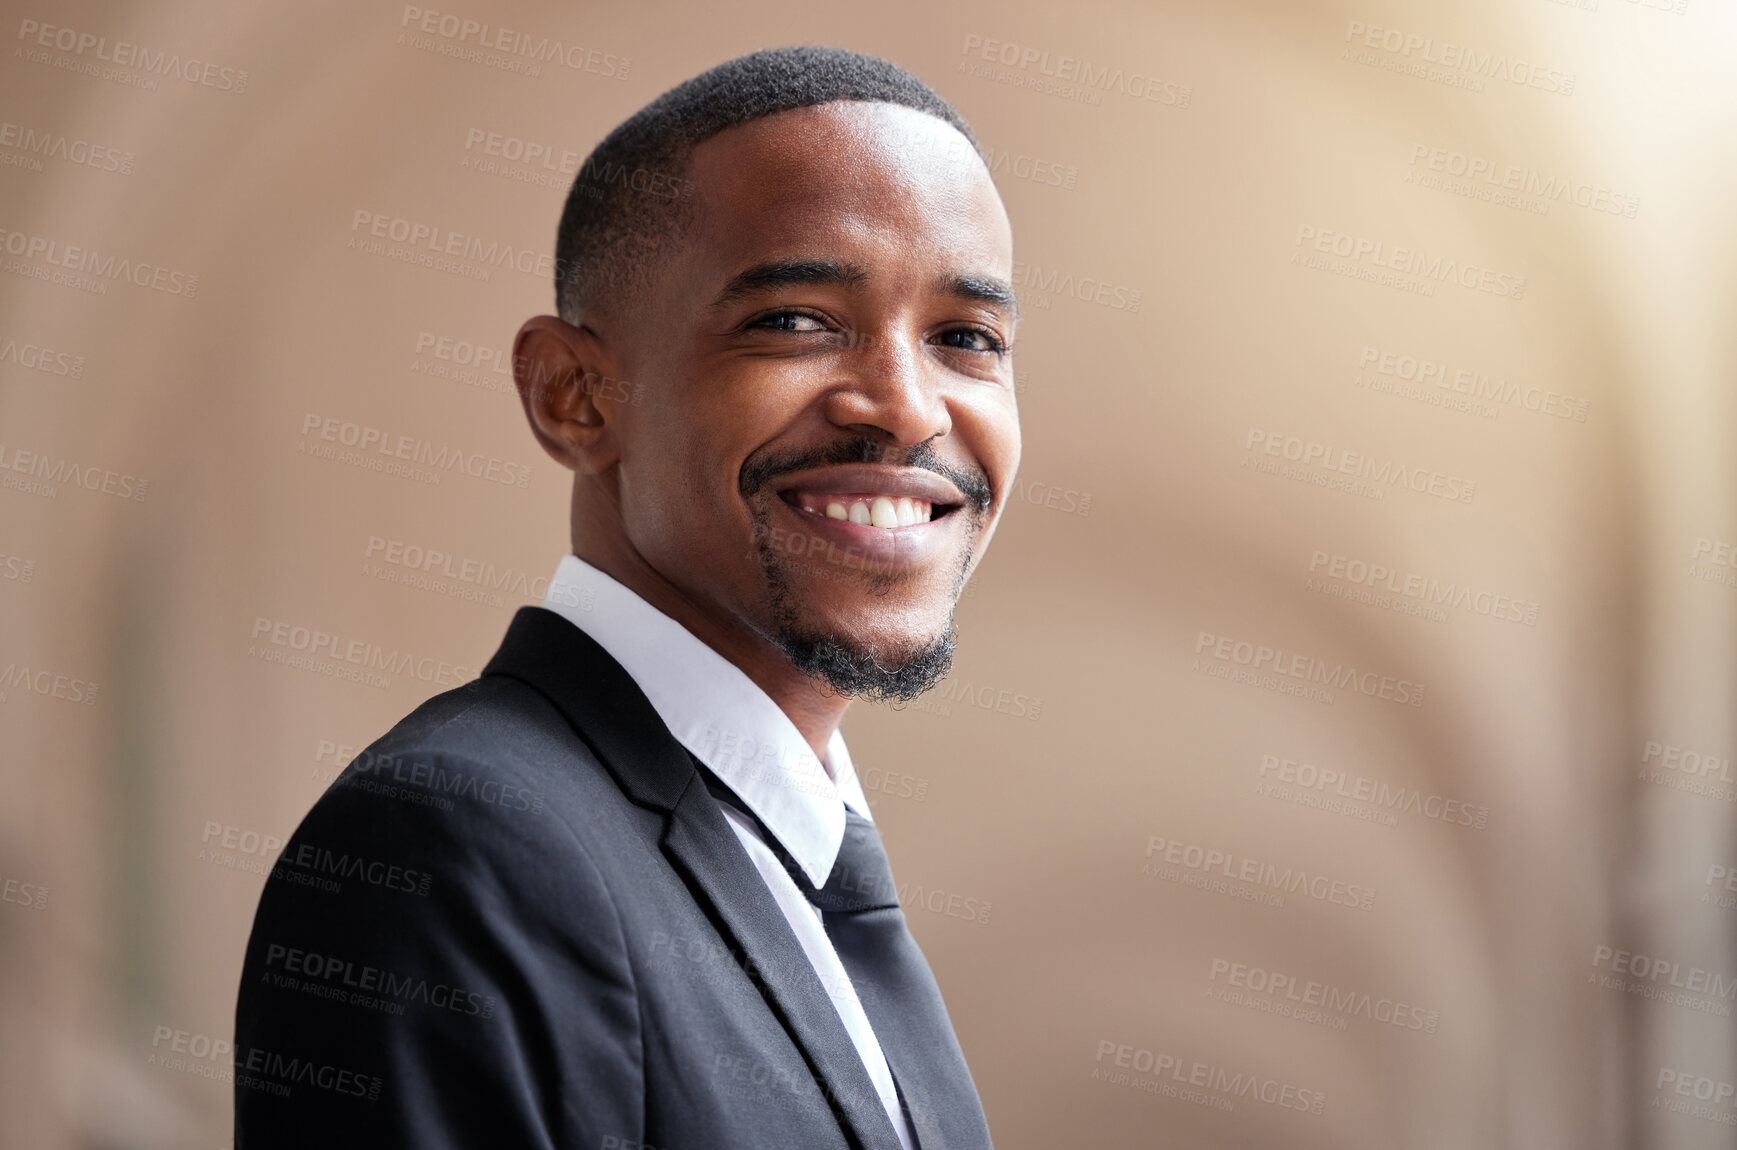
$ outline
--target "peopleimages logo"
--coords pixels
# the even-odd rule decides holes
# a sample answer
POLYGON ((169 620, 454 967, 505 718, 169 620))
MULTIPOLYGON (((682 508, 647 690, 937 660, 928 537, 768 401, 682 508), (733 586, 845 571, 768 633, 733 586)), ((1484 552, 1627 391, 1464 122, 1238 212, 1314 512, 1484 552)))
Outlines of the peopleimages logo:
POLYGON ((29 583, 33 582, 36 566, 36 560, 12 554, 0 552, 0 582, 14 582, 29 583))
POLYGON ((177 78, 190 84, 239 93, 246 90, 249 76, 247 70, 119 40, 111 42, 105 37, 64 26, 58 26, 31 19, 21 19, 17 39, 30 46, 18 51, 24 58, 110 79, 118 79, 114 69, 125 69, 148 74, 131 81, 138 86, 154 88, 155 83, 137 84, 137 80, 156 76, 177 78), (72 56, 55 58, 36 50, 45 48, 68 53, 72 56), (84 57, 88 54, 91 59, 114 67, 100 68, 72 57, 84 57))
POLYGON ((10 336, 0 336, 0 365, 9 363, 21 368, 73 379, 83 378, 85 362, 84 356, 29 342, 22 343, 10 336))
POLYGON ((475 670, 458 664, 401 650, 383 648, 380 644, 258 615, 253 624, 250 636, 249 656, 269 662, 283 663, 355 681, 366 681, 374 685, 389 686, 383 675, 407 675, 419 681, 445 687, 459 686, 477 676, 475 670))
POLYGON ((1091 1078, 1223 1110, 1234 1110, 1234 1099, 1252 1099, 1278 1108, 1318 1115, 1322 1114, 1327 1095, 1323 1092, 1240 1068, 1235 1070, 1170 1053, 1100 1038, 1091 1078), (1132 1077, 1127 1071, 1150 1077, 1132 1077), (1202 1093, 1210 1090, 1215 1097, 1202 1093))
POLYGON ((50 892, 46 886, 23 881, 8 877, 0 885, 0 902, 8 903, 40 911, 45 910, 50 892))
POLYGON ((1439 822, 1479 830, 1487 828, 1490 812, 1488 807, 1334 768, 1264 753, 1257 771, 1256 793, 1392 826, 1397 824, 1397 814, 1408 813, 1439 822))
POLYGON ((1485 198, 1474 190, 1479 183, 1487 190, 1511 193, 1519 197, 1532 197, 1541 202, 1565 202, 1593 211, 1631 218, 1638 213, 1639 198, 1617 192, 1604 186, 1548 174, 1522 166, 1415 141, 1411 149, 1409 182, 1423 174, 1418 171, 1420 164, 1425 173, 1462 178, 1474 187, 1466 190, 1476 198, 1485 198))
POLYGON ((134 171, 135 153, 59 132, 0 120, 0 149, 7 149, 19 154, 17 162, 0 154, 0 162, 39 171, 43 170, 42 159, 57 159, 75 166, 84 166, 128 176, 134 171))
POLYGON ((232 1050, 229 1040, 159 1024, 155 1028, 151 1045, 152 1051, 145 1064, 223 1082, 232 1082, 233 1068, 229 1061, 232 1050), (169 1048, 162 1049, 166 1041, 169 1048))
POLYGON ((1728 909, 1737 908, 1737 877, 1737 867, 1715 863, 1709 865, 1701 900, 1728 909))
POLYGON ((1013 284, 1017 288, 1054 295, 1062 295, 1113 309, 1132 313, 1139 312, 1143 297, 1141 290, 1090 277, 1078 277, 1072 272, 1015 260, 1013 270, 1013 284))
POLYGON ((233 1060, 235 1085, 239 1088, 257 1090, 278 1097, 289 1098, 295 1085, 306 1085, 343 1095, 377 1101, 385 1084, 384 1078, 257 1047, 237 1049, 233 1060))
POLYGON ((1077 184, 1078 167, 1022 154, 1014 154, 985 146, 983 156, 992 176, 1005 175, 1035 183, 1073 190, 1077 184))
POLYGON ((1201 631, 1197 637, 1195 656, 1204 655, 1211 659, 1338 690, 1350 689, 1362 694, 1410 706, 1421 706, 1424 700, 1425 685, 1343 663, 1330 664, 1314 656, 1292 653, 1248 641, 1201 631))
MULTIPOLYGON (((36 694, 85 705, 95 705, 100 684, 72 674, 59 673, 44 669, 33 669, 30 665, 10 662, 0 672, 0 687, 9 690, 23 690, 36 694)), ((4 691, 0 691, 0 700, 5 699, 4 691)))
MULTIPOLYGON (((350 246, 357 247, 357 237, 403 245, 420 259, 404 261, 433 266, 439 256, 476 264, 479 270, 504 267, 545 281, 565 266, 551 254, 459 232, 430 223, 357 208, 352 215, 350 246)), ((385 254, 379 250, 357 248, 372 254, 385 254)))
POLYGON ((1737 568, 1737 546, 1725 541, 1716 541, 1704 536, 1696 537, 1690 557, 1692 561, 1706 560, 1712 563, 1730 567, 1737 568))
POLYGON ((1500 404, 1583 424, 1588 418, 1590 400, 1531 385, 1525 385, 1472 368, 1452 366, 1436 359, 1364 345, 1359 356, 1358 385, 1380 392, 1395 392, 1409 398, 1429 398, 1427 394, 1412 395, 1403 387, 1407 384, 1426 385, 1443 393, 1451 393, 1453 403, 1446 404, 1488 418, 1499 418, 1499 410, 1489 404, 1500 404))
POLYGON ((77 281, 57 280, 96 294, 106 294, 108 282, 121 282, 171 295, 193 298, 198 294, 199 276, 156 264, 134 260, 88 247, 64 243, 58 239, 0 228, 0 250, 22 262, 5 270, 37 278, 57 278, 47 273, 32 275, 28 268, 39 261, 73 275, 77 281))
POLYGON ((1634 953, 1600 944, 1595 947, 1588 983, 1727 1019, 1731 1016, 1733 999, 1737 999, 1737 980, 1700 967, 1685 967, 1679 962, 1642 953, 1634 953))
POLYGON ((1685 748, 1651 739, 1645 745, 1638 778, 1664 787, 1730 802, 1737 802, 1737 778, 1733 774, 1733 761, 1730 755, 1685 748))
POLYGON ((1351 48, 1368 49, 1387 54, 1387 60, 1363 52, 1372 59, 1355 58, 1360 63, 1375 63, 1383 68, 1438 81, 1456 81, 1452 85, 1482 92, 1485 80, 1498 80, 1565 96, 1573 95, 1577 80, 1575 73, 1556 70, 1488 49, 1481 49, 1412 32, 1350 19, 1344 39, 1351 48))
POLYGON ((0 443, 0 473, 15 472, 32 478, 19 481, 8 474, 0 474, 0 485, 55 499, 61 484, 109 495, 122 500, 143 501, 148 493, 149 480, 113 469, 101 468, 67 459, 0 443))
POLYGON ((1275 431, 1249 427, 1245 439, 1243 467, 1339 489, 1367 497, 1384 498, 1387 488, 1400 487, 1451 502, 1472 503, 1476 493, 1475 480, 1405 464, 1275 431), (1261 455, 1280 458, 1298 466, 1287 470, 1268 460, 1262 460, 1261 455))
POLYGON ((939 697, 946 700, 965 703, 982 710, 991 710, 1017 718, 1036 720, 1041 716, 1043 701, 1039 698, 986 685, 977 686, 966 680, 946 679, 936 689, 939 697))
POLYGON ((371 534, 367 541, 361 574, 380 580, 495 607, 506 605, 502 593, 523 600, 541 601, 546 595, 549 581, 546 575, 537 576, 487 561, 417 544, 371 534))
POLYGON ((1229 851, 1154 835, 1149 837, 1141 876, 1154 877, 1283 907, 1283 893, 1301 894, 1313 900, 1368 911, 1373 909, 1376 891, 1371 887, 1335 878, 1292 865, 1284 867, 1229 851), (1186 876, 1178 871, 1194 872, 1186 876))
POLYGON ((962 55, 976 57, 984 62, 1042 77, 1042 81, 1007 73, 983 77, 1044 90, 1056 90, 1056 94, 1078 93, 1073 98, 1085 97, 1082 102, 1096 104, 1101 102, 1099 92, 1112 92, 1133 98, 1184 109, 1188 107, 1192 94, 1192 86, 1161 79, 1154 75, 1091 62, 1067 55, 1051 55, 1050 51, 968 33, 964 40, 962 55))
MULTIPOLYGON (((1330 1015, 1346 1018, 1358 1017, 1400 1029, 1435 1034, 1439 1026, 1439 1012, 1392 999, 1313 980, 1303 980, 1291 974, 1215 957, 1210 964, 1209 983, 1216 983, 1222 978, 1226 986, 1265 996, 1292 1008, 1316 1007, 1330 1015)), ((1237 999, 1237 1005, 1252 1005, 1237 999)))
MULTIPOLYGON (((1315 252, 1327 254, 1346 262, 1344 267, 1351 278, 1369 278, 1375 274, 1371 269, 1380 269, 1416 278, 1433 293, 1432 283, 1451 283, 1465 289, 1519 301, 1523 299, 1527 281, 1525 277, 1470 263, 1408 247, 1390 246, 1385 242, 1307 224, 1299 226, 1291 262, 1304 263, 1304 245, 1315 252)), ((1336 270, 1330 267, 1316 270, 1336 270)))
POLYGON ((442 474, 453 472, 504 486, 523 488, 530 482, 531 466, 377 428, 308 412, 303 417, 298 453, 438 485, 442 474))
POLYGON ((626 79, 633 63, 630 58, 533 33, 523 32, 452 14, 405 5, 399 26, 426 37, 437 37, 447 42, 449 50, 438 53, 463 59, 472 57, 466 50, 474 53, 477 60, 497 66, 516 65, 505 70, 526 71, 534 77, 538 73, 533 64, 556 63, 574 71, 580 71, 620 80, 626 79))
POLYGON ((516 374, 523 375, 534 388, 550 385, 556 388, 575 386, 584 394, 612 403, 643 406, 647 389, 643 385, 590 371, 565 375, 526 356, 513 356, 501 349, 483 343, 420 330, 414 340, 415 353, 410 366, 411 372, 490 390, 517 392, 516 374))
POLYGON ((1737 1125, 1737 1112, 1731 1108, 1737 1105, 1737 1084, 1676 1068, 1660 1067, 1654 1090, 1663 1091, 1668 1089, 1680 1098, 1656 1096, 1652 1106, 1726 1126, 1737 1125), (1693 1098, 1695 1102, 1684 1101, 1693 1098))
POLYGON ((1445 583, 1435 578, 1320 550, 1313 550, 1308 566, 1310 577, 1304 588, 1385 607, 1387 596, 1395 596, 1416 605, 1416 613, 1444 607, 1462 609, 1479 616, 1536 626, 1540 604, 1450 581, 1445 583))

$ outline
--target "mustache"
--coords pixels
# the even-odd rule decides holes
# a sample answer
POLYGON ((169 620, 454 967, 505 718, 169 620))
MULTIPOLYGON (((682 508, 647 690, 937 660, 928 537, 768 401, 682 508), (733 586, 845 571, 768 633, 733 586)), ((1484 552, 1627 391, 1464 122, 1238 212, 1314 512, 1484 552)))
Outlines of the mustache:
POLYGON ((753 497, 780 477, 821 466, 880 463, 928 470, 947 479, 965 495, 968 505, 977 513, 987 512, 993 493, 987 474, 979 468, 963 468, 944 462, 928 440, 907 448, 891 447, 869 437, 853 437, 832 442, 819 448, 783 453, 755 453, 745 460, 739 475, 739 492, 745 499, 753 497))

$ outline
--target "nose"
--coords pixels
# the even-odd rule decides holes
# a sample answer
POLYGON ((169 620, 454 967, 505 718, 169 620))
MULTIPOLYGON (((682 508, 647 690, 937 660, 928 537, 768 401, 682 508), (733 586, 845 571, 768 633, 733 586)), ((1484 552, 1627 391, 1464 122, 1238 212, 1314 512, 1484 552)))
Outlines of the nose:
POLYGON ((893 445, 910 446, 947 435, 952 429, 951 416, 940 381, 941 369, 924 355, 920 337, 894 333, 859 333, 845 361, 839 381, 826 398, 825 410, 828 420, 841 428, 890 440, 893 445))

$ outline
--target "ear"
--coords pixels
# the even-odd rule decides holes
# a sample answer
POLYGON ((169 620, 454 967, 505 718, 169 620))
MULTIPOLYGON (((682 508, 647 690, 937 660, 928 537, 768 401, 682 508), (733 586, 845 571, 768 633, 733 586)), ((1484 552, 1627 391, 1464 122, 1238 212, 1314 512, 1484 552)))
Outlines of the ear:
POLYGON ((597 474, 613 467, 620 457, 615 424, 625 390, 616 386, 615 366, 600 336, 589 327, 572 325, 555 316, 543 315, 525 321, 514 342, 513 361, 515 382, 533 434, 551 457, 569 469, 582 474, 597 474))

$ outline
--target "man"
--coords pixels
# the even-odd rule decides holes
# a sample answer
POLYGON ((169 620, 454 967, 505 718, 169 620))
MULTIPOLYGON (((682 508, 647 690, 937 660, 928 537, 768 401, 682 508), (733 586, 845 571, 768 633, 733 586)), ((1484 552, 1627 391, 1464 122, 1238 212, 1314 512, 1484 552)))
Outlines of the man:
POLYGON ((912 938, 838 724, 851 698, 913 699, 949 666, 955 600, 992 533, 1019 461, 1010 351, 1015 323, 1010 225, 967 125, 936 93, 888 62, 831 49, 782 49, 735 59, 665 94, 609 135, 575 181, 558 232, 558 313, 526 322, 515 344, 518 386, 533 433, 574 474, 571 554, 560 563, 543 608, 523 608, 479 681, 429 701, 351 763, 294 834, 265 889, 245 959, 236 1036, 237 1146, 700 1148, 769 1147, 957 1150, 991 1145, 979 1099, 932 974, 912 938))

